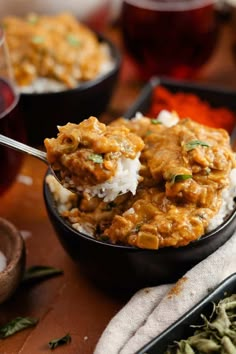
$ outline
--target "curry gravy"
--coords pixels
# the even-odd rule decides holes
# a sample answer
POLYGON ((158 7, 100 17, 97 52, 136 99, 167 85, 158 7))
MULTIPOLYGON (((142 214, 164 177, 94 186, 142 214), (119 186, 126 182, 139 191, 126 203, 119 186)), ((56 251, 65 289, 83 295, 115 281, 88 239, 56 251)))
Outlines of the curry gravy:
POLYGON ((202 236, 206 232, 209 222, 219 211, 222 201, 222 190, 228 187, 230 171, 236 167, 234 154, 231 148, 228 133, 222 129, 216 129, 204 126, 189 119, 179 121, 176 125, 168 128, 154 120, 145 117, 129 121, 121 118, 110 124, 113 128, 117 127, 121 131, 125 128, 143 140, 144 145, 140 158, 142 166, 140 172, 141 178, 135 196, 130 193, 119 196, 111 203, 106 203, 97 197, 89 199, 84 196, 77 197, 73 202, 70 209, 62 212, 62 216, 69 220, 73 225, 89 225, 93 232, 94 237, 107 240, 112 243, 129 245, 142 248, 155 249, 172 246, 177 247, 186 245, 202 236))

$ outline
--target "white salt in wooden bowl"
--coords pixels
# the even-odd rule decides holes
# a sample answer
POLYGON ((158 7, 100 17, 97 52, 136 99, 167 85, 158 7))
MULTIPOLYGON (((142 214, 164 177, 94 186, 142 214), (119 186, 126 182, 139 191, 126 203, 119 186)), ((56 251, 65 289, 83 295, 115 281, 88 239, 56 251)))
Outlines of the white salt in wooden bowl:
POLYGON ((0 303, 1 303, 8 299, 14 292, 18 286, 23 276, 25 268, 25 248, 24 241, 20 233, 17 229, 12 223, 5 219, 0 217, 0 303))

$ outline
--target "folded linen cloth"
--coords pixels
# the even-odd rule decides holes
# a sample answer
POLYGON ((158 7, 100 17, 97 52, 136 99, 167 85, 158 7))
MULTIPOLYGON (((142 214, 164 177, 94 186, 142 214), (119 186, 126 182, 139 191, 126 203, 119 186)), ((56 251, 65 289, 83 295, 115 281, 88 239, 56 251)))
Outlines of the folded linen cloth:
POLYGON ((111 319, 99 340, 95 349, 94 354, 133 354, 177 320, 185 313, 196 304, 223 280, 236 271, 236 231, 233 236, 222 246, 212 254, 191 269, 174 284, 167 284, 139 290, 117 314, 111 319))

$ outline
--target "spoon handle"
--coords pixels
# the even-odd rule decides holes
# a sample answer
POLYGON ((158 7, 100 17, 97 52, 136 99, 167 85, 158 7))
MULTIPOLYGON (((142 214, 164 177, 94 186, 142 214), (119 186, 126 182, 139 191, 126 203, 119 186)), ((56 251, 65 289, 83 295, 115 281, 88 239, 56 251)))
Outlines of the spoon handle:
POLYGON ((1 134, 0 135, 0 144, 5 146, 16 150, 21 152, 26 153, 35 157, 41 160, 47 164, 48 164, 47 157, 46 153, 40 150, 27 145, 5 136, 1 134))

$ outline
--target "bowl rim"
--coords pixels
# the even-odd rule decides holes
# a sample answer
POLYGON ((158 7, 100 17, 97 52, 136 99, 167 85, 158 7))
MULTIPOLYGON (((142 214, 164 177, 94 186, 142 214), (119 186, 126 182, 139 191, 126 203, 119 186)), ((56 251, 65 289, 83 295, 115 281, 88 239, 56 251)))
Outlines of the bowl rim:
POLYGON ((24 240, 20 232, 14 224, 9 220, 3 217, 0 217, 0 223, 5 229, 8 234, 11 234, 12 240, 14 243, 12 250, 13 252, 10 259, 7 259, 7 263, 5 268, 0 273, 0 278, 2 278, 6 276, 10 273, 11 273, 13 269, 17 266, 21 259, 24 252, 25 247, 24 240))
POLYGON ((73 228, 71 224, 61 217, 56 207, 52 194, 48 185, 46 181, 46 176, 52 174, 49 168, 44 176, 43 185, 43 193, 46 206, 51 212, 57 221, 62 224, 65 228, 86 240, 90 242, 98 244, 102 246, 118 249, 123 249, 130 252, 143 252, 147 253, 156 252, 165 254, 172 251, 179 252, 184 249, 185 250, 189 250, 193 248, 196 244, 200 245, 208 239, 212 237, 216 237, 220 232, 230 224, 236 216, 236 203, 232 210, 227 216, 221 224, 214 229, 206 233, 199 238, 191 242, 185 246, 174 247, 172 246, 160 248, 155 250, 153 249, 147 249, 141 248, 125 245, 113 244, 105 241, 99 240, 94 237, 88 235, 77 230, 73 228))
POLYGON ((122 57, 121 53, 116 44, 109 38, 103 34, 99 33, 100 32, 93 31, 96 35, 99 41, 108 44, 109 48, 110 48, 111 56, 114 61, 114 64, 112 68, 107 72, 97 76, 95 79, 89 80, 80 84, 77 86, 73 88, 60 90, 61 91, 49 92, 37 92, 27 93, 23 92, 21 93, 19 89, 19 95, 23 97, 36 97, 55 96, 64 95, 70 93, 78 92, 82 92, 87 90, 98 85, 105 80, 110 77, 117 73, 121 67, 122 57))

